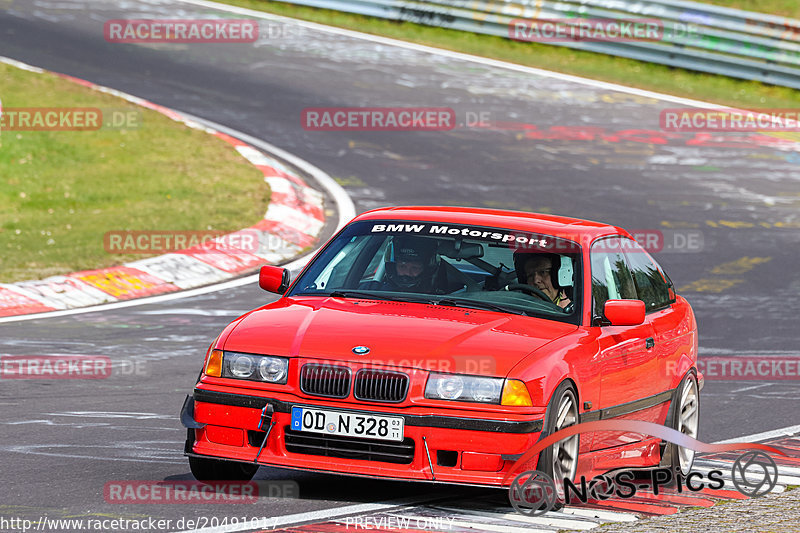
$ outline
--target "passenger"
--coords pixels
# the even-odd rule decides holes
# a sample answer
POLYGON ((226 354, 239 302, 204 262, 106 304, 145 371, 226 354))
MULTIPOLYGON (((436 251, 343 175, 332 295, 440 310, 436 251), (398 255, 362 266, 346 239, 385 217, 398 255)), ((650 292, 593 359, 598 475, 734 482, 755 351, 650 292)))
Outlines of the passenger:
POLYGON ((416 237, 399 236, 394 238, 384 258, 386 274, 382 290, 391 290, 411 292, 433 292, 434 282, 438 268, 438 264, 436 254, 437 244, 435 240, 416 237))

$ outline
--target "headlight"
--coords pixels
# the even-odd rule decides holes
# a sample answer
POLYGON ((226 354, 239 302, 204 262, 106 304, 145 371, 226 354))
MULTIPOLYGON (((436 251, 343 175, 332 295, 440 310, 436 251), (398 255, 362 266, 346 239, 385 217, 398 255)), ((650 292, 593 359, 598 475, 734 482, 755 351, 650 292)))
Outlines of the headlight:
POLYGON ((254 368, 254 362, 252 357, 247 355, 233 355, 229 366, 230 370, 234 377, 243 379, 247 379, 252 376, 254 368))
POLYGON ((287 372, 287 361, 285 360, 273 357, 262 357, 259 363, 258 369, 260 377, 265 381, 276 383, 285 383, 287 372))
POLYGON ((425 397, 429 399, 438 399, 469 402, 488 403, 499 404, 504 381, 502 378, 494 378, 430 373, 425 391, 425 397))
POLYGON ((288 359, 279 357, 247 354, 226 351, 223 356, 222 369, 222 377, 282 384, 286 384, 288 371, 288 359))

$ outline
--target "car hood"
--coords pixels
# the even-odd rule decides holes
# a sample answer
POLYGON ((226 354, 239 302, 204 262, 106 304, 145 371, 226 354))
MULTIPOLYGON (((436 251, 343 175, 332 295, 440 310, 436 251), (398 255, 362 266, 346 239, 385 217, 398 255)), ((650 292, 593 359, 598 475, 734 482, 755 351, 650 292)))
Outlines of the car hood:
POLYGON ((224 344, 224 350, 282 356, 344 361, 446 372, 504 376, 524 357, 548 343, 578 329, 575 325, 530 317, 479 310, 411 303, 314 297, 310 298, 285 298, 250 313, 241 320, 224 344), (357 356, 352 349, 357 346, 369 347, 369 353, 357 356))

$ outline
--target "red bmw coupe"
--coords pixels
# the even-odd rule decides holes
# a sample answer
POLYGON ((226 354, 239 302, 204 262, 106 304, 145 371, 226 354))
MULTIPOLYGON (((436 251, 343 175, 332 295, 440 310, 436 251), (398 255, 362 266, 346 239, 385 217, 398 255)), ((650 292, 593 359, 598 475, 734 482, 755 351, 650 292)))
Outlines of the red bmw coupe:
MULTIPOLYGON (((369 477, 502 487, 514 461, 544 436, 578 422, 614 418, 660 423, 697 437, 701 376, 697 370, 697 329, 692 309, 657 263, 625 230, 606 224, 564 217, 505 211, 443 207, 398 207, 373 210, 356 217, 321 249, 292 284, 286 269, 266 265, 260 272, 260 287, 281 297, 232 321, 209 347, 198 383, 184 404, 180 419, 189 430, 185 450, 194 476, 200 480, 249 480, 260 465, 369 477)), ((669 464, 687 474, 692 465, 693 452, 642 434, 599 432, 572 436, 541 452, 536 467, 554 478, 575 478, 577 472, 589 476, 617 468, 669 464)))

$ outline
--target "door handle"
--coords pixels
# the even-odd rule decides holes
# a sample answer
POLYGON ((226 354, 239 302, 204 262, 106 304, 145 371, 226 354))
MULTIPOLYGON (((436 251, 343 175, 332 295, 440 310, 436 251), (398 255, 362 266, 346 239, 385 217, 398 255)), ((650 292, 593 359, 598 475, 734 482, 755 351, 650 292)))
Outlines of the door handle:
POLYGON ((650 349, 654 347, 655 343, 654 338, 650 337, 646 339, 646 349, 650 349))

